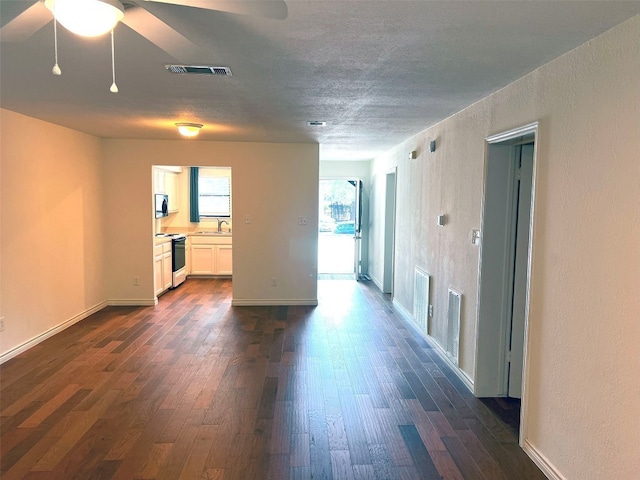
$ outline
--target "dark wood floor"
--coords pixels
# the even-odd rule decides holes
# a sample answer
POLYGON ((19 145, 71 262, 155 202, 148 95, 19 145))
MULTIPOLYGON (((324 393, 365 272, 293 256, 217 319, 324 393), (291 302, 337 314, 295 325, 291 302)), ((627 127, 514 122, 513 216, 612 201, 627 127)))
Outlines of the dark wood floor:
POLYGON ((230 307, 231 285, 229 280, 190 279, 179 288, 162 296, 158 307, 109 307, 0 366, 1 479, 277 479, 541 479, 545 478, 519 447, 513 431, 465 388, 424 340, 414 336, 370 282, 320 281, 318 307, 230 307))

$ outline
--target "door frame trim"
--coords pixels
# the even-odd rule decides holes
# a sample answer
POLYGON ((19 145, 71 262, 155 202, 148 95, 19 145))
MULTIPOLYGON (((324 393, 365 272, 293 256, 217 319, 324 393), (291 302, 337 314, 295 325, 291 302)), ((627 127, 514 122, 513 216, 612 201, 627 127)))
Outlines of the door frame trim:
MULTIPOLYGON (((537 139, 537 135, 539 128, 539 122, 535 122, 510 130, 489 136, 485 138, 486 144, 494 144, 501 143, 509 141, 514 141, 519 137, 533 134, 535 139, 537 139)), ((486 163, 486 156, 485 158, 485 165, 486 163)))
MULTIPOLYGON (((526 137, 532 138, 534 144, 532 182, 531 187, 531 208, 529 222, 529 242, 527 254, 527 269, 523 355, 522 382, 522 398, 520 418, 520 435, 519 442, 522 447, 527 437, 528 388, 529 378, 528 366, 529 362, 530 299, 531 293, 532 261, 534 249, 534 234, 536 195, 537 189, 537 155, 539 139, 539 123, 535 122, 520 127, 489 136, 485 138, 483 192, 481 210, 482 214, 481 223, 481 234, 484 238, 485 214, 490 147, 502 144, 513 147, 526 137)), ((481 351, 484 347, 479 342, 481 328, 486 326, 486 320, 482 317, 481 300, 483 268, 482 267, 484 239, 481 239, 478 269, 478 292, 476 308, 476 343, 475 347, 476 367, 474 374, 474 395, 479 396, 501 396, 502 392, 497 391, 495 385, 491 387, 492 380, 487 381, 479 365, 481 351)))

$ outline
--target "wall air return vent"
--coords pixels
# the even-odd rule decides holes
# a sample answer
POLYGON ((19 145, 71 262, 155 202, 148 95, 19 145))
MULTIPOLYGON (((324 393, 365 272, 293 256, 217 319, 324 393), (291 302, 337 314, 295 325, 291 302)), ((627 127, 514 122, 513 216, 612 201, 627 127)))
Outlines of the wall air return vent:
POLYGON ((448 292, 447 330, 446 353, 455 365, 459 365, 459 343, 461 316, 461 300, 462 295, 449 287, 448 292))
POLYGON ((233 76, 230 67, 212 66, 194 66, 182 65, 168 64, 164 67, 172 73, 181 74, 209 75, 212 76, 233 76))

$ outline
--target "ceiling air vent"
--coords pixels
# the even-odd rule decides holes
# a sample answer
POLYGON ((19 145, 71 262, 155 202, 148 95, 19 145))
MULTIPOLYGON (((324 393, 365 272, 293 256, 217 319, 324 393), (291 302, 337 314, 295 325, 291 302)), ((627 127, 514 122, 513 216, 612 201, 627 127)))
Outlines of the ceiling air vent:
POLYGON ((178 65, 168 64, 164 67, 169 71, 178 74, 192 74, 203 75, 226 76, 233 76, 230 67, 210 66, 196 66, 178 65))

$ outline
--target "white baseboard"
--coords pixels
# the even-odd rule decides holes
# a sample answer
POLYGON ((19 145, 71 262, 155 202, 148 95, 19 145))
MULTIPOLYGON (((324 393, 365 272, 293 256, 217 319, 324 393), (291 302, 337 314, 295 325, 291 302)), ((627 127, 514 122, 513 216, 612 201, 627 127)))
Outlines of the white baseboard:
POLYGON ((448 364, 453 371, 465 385, 471 393, 474 393, 474 383, 471 377, 458 366, 454 363, 451 360, 446 353, 446 351, 431 337, 429 337, 434 348, 434 350, 440 357, 443 360, 448 364))
POLYGON ((157 298, 155 297, 152 299, 111 299, 107 301, 107 306, 153 306, 157 304, 157 298))
POLYGON ((525 452, 550 480, 567 480, 552 464, 543 454, 539 452, 535 446, 525 439, 522 444, 522 448, 525 452))
POLYGON ((231 303, 232 306, 318 306, 318 299, 298 299, 294 300, 288 299, 233 299, 231 303))
MULTIPOLYGON (((412 315, 409 311, 405 309, 403 305, 402 305, 394 299, 392 301, 394 307, 398 312, 402 318, 405 323, 408 323, 415 331, 415 327, 413 324, 413 319, 412 315)), ((422 332, 417 332, 422 336, 424 337, 424 333, 423 335, 422 332)))
POLYGON ((109 304, 106 302, 102 302, 46 331, 27 341, 0 355, 0 364, 5 362, 25 351, 37 345, 45 340, 62 331, 106 307, 109 304))
POLYGON ((434 350, 439 356, 452 370, 460 379, 470 391, 472 394, 474 391, 474 382, 461 368, 451 361, 451 360, 447 355, 444 349, 430 336, 418 330, 413 321, 412 315, 400 304, 393 299, 393 305, 400 315, 403 321, 414 331, 427 340, 434 350))
POLYGON ((383 291, 383 284, 374 276, 370 274, 369 275, 369 276, 374 285, 381 291, 383 291))

